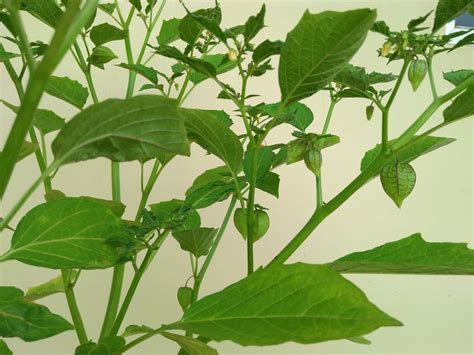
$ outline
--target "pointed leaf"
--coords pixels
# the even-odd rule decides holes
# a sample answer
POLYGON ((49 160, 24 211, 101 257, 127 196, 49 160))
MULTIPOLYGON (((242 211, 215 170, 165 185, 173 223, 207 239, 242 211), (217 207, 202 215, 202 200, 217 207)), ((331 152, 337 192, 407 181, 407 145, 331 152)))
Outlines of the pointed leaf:
POLYGON ((429 242, 425 241, 419 233, 394 242, 388 243, 370 250, 350 254, 339 259, 329 264, 335 271, 346 273, 372 273, 395 274, 419 274, 442 275, 474 275, 474 250, 468 248, 466 243, 449 243, 429 242))
POLYGON ((90 38, 93 43, 97 46, 99 46, 109 42, 114 41, 125 39, 127 36, 127 32, 114 26, 107 23, 104 23, 93 27, 90 32, 90 38))
POLYGON ((448 107, 443 111, 444 121, 451 121, 467 117, 474 115, 474 84, 471 84, 463 93, 456 97, 449 107, 448 107))
POLYGON ((171 46, 164 45, 156 48, 156 53, 166 57, 175 59, 189 65, 189 67, 199 73, 203 74, 207 77, 214 77, 217 75, 216 68, 212 64, 207 62, 204 60, 195 58, 187 57, 176 48, 171 46))
POLYGON ((77 355, 115 355, 122 354, 124 348, 126 343, 124 338, 117 336, 107 336, 99 341, 99 343, 90 342, 77 347, 74 354, 77 355))
POLYGON ((257 181, 256 187, 261 190, 266 192, 278 198, 279 196, 279 189, 280 179, 279 175, 275 173, 270 171, 263 180, 259 181, 257 181))
POLYGON ((186 330, 217 341, 230 340, 241 345, 274 345, 290 341, 306 344, 358 336, 369 333, 383 326, 400 326, 401 323, 384 313, 369 301, 362 291, 354 285, 326 266, 297 263, 290 265, 277 265, 260 270, 219 292, 203 298, 191 306, 185 313, 180 321, 169 326, 169 328, 186 330))
POLYGON ((158 72, 154 69, 141 64, 133 64, 121 63, 121 64, 117 66, 127 69, 140 75, 147 79, 155 85, 158 85, 158 72))
POLYGON ((248 42, 256 36, 264 26, 264 20, 266 8, 264 3, 259 12, 259 13, 254 16, 249 17, 245 24, 244 25, 243 35, 245 39, 245 42, 248 42))
POLYGON ((2 62, 2 63, 16 57, 17 57, 21 56, 18 54, 7 52, 4 50, 2 46, 0 46, 0 62, 2 62))
POLYGON ((6 342, 2 339, 0 339, 0 354, 5 355, 13 355, 13 353, 8 346, 6 342))
POLYGON ((59 133, 52 145, 53 152, 57 160, 63 163, 86 160, 101 157, 106 157, 115 161, 129 161, 134 160, 145 161, 152 158, 158 157, 164 152, 189 155, 189 146, 184 125, 184 120, 177 110, 176 102, 161 96, 143 95, 124 100, 118 99, 110 99, 89 107, 71 119, 59 133))
POLYGON ((369 79, 367 74, 364 68, 355 66, 351 64, 347 64, 342 71, 338 73, 334 79, 334 83, 335 82, 344 86, 353 88, 358 89, 363 91, 367 91, 369 84, 369 79))
POLYGON ((179 243, 182 249, 191 253, 197 257, 204 256, 208 254, 211 247, 214 239, 218 229, 210 228, 206 228, 202 227, 196 229, 180 231, 173 232, 173 236, 179 243))
POLYGON ((252 55, 252 59, 255 64, 258 64, 262 62, 266 59, 274 55, 279 55, 284 44, 282 41, 274 41, 266 40, 259 44, 255 49, 252 55))
POLYGON ((158 34, 157 40, 159 45, 166 45, 171 43, 179 39, 179 25, 181 20, 176 18, 173 18, 169 20, 164 20, 160 29, 159 36, 158 34))
POLYGON ((435 19, 433 27, 433 32, 437 31, 447 23, 453 20, 467 10, 472 6, 473 2, 472 0, 439 0, 437 6, 435 15, 435 19))
POLYGON ((122 261, 124 254, 133 243, 129 235, 123 227, 119 218, 115 216, 110 209, 88 199, 76 198, 64 198, 38 205, 28 212, 20 221, 12 238, 10 250, 0 257, 0 261, 11 260, 17 260, 31 265, 56 269, 67 268, 100 269, 115 265, 122 261))
POLYGON ((122 337, 127 337, 137 335, 145 334, 150 332, 153 331, 153 328, 151 328, 145 325, 140 325, 142 326, 136 325, 131 325, 127 326, 124 332, 121 336, 122 337))
POLYGON ((398 76, 391 73, 386 74, 373 71, 369 74, 368 75, 369 84, 373 85, 373 84, 390 82, 396 80, 398 76))
POLYGON ((457 86, 464 82, 466 80, 474 76, 474 70, 470 70, 462 69, 461 70, 453 71, 445 73, 443 73, 443 78, 448 81, 455 86, 457 86))
MULTIPOLYGON (((256 170, 256 181, 260 182, 264 180, 268 174, 275 160, 275 154, 269 146, 258 147, 256 170)), ((246 150, 244 157, 243 169, 246 176, 249 181, 251 180, 251 167, 254 154, 252 150, 246 150)))
POLYGON ((187 336, 180 335, 167 332, 160 332, 160 336, 161 335, 166 338, 175 342, 190 355, 218 355, 218 353, 215 349, 200 341, 191 337, 187 336))
POLYGON ((64 101, 69 103, 77 108, 82 109, 86 102, 89 94, 87 88, 83 87, 78 81, 72 80, 67 77, 61 77, 51 76, 48 80, 45 90, 45 92, 64 101))
POLYGON ((283 102, 290 103, 310 96, 322 89, 342 70, 358 50, 364 41, 376 17, 376 12, 367 9, 342 12, 327 11, 317 14, 311 14, 308 10, 294 29, 289 32, 280 56, 279 75, 279 81, 283 102))
POLYGON ((193 15, 197 16, 206 17, 210 20, 214 20, 217 24, 221 24, 222 15, 220 7, 216 6, 215 8, 201 9, 196 11, 191 14, 188 13, 180 22, 178 26, 179 34, 181 39, 191 46, 194 45, 197 40, 201 34, 205 29, 194 19, 193 15))
MULTIPOLYGON (((226 60, 228 55, 222 54, 214 54, 212 55, 206 55, 202 57, 202 60, 213 65, 215 69, 216 75, 222 74, 231 70, 238 66, 238 61, 234 61, 226 60)), ((197 84, 209 78, 209 75, 198 72, 194 72, 190 75, 190 79, 192 83, 197 84)))
POLYGON ((401 163, 398 161, 388 163, 382 170, 380 174, 381 182, 384 190, 387 194, 395 203, 400 209, 403 202, 409 195, 412 191, 416 182, 416 174, 413 168, 408 163, 401 163))
POLYGON ((225 201, 232 193, 234 193, 236 188, 233 182, 214 181, 198 187, 189 189, 186 194, 186 204, 196 209, 200 209, 208 207, 217 202, 225 201))
POLYGON ((54 28, 57 24, 63 13, 63 12, 55 0, 22 0, 22 10, 26 11, 46 24, 54 28))

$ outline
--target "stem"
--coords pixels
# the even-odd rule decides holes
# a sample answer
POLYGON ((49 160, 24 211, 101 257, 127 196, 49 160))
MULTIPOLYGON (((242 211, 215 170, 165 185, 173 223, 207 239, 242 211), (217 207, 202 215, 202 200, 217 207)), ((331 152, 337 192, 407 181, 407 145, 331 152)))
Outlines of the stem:
POLYGON ((84 57, 81 49, 77 41, 72 44, 76 53, 78 62, 84 74, 94 103, 97 104, 99 101, 95 87, 93 81, 90 70, 90 67, 88 66, 84 57))
POLYGON ((10 9, 10 20, 12 24, 16 31, 20 41, 19 42, 22 54, 25 56, 27 65, 31 74, 34 70, 36 64, 34 58, 25 29, 21 18, 18 10, 14 9, 10 9))
POLYGON ((233 196, 226 213, 209 253, 206 258, 195 280, 193 292, 192 303, 196 302, 198 298, 199 294, 199 290, 207 270, 212 260, 221 240, 231 216, 237 201, 237 198, 234 194, 233 196))
POLYGON ((251 163, 250 172, 249 191, 247 207, 247 271, 249 276, 254 270, 254 260, 253 245, 255 230, 254 219, 255 221, 254 214, 255 197, 256 187, 257 168, 258 158, 258 148, 252 142, 251 145, 252 159, 251 163))
POLYGON ((433 99, 437 99, 438 95, 436 87, 436 85, 432 68, 432 58, 428 56, 426 59, 427 59, 428 74, 429 76, 430 85, 433 97, 433 99))
POLYGON ((142 195, 137 212, 135 218, 135 222, 138 222, 140 219, 142 210, 145 208, 147 201, 152 190, 160 174, 164 167, 164 165, 161 165, 160 160, 156 159, 153 166, 150 176, 144 189, 142 195))
POLYGON ((61 270, 63 281, 65 293, 71 315, 74 325, 78 339, 81 344, 85 344, 89 341, 79 309, 77 303, 73 290, 71 282, 71 270, 61 270))
POLYGON ((162 332, 163 332, 164 329, 162 327, 157 329, 143 335, 132 341, 123 348, 123 353, 124 353, 129 350, 133 347, 154 336, 162 332))

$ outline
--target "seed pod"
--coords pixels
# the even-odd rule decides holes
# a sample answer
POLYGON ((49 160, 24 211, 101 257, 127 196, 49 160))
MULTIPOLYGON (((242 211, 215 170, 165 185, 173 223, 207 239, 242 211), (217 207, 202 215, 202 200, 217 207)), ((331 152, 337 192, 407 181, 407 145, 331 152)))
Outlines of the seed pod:
POLYGON ((236 50, 232 48, 230 49, 229 50, 227 54, 228 59, 233 62, 234 60, 235 62, 238 58, 238 54, 236 50))
POLYGON ((416 182, 416 174, 413 168, 409 164, 396 161, 387 164, 381 171, 380 177, 383 188, 387 195, 393 200, 397 207, 401 208, 403 201, 412 191, 416 182))
POLYGON ((304 159, 306 165, 309 170, 313 172, 317 177, 318 175, 319 177, 321 168, 322 162, 322 156, 320 151, 316 149, 311 149, 307 151, 307 152, 304 159))
MULTIPOLYGON (((269 228, 270 222, 268 214, 264 211, 259 210, 254 212, 254 230, 256 230, 255 235, 253 242, 255 242, 262 238, 265 235, 269 228)), ((247 230, 247 210, 243 208, 237 208, 234 213, 234 223, 237 229, 244 239, 246 240, 248 235, 247 230)))
POLYGON ((370 121, 373 116, 374 110, 374 106, 367 106, 366 109, 366 116, 367 120, 369 120, 370 121))
POLYGON ((380 56, 383 57, 387 57, 389 55, 393 45, 391 41, 386 41, 383 45, 382 49, 381 50, 380 56))
POLYGON ((191 288, 187 287, 180 287, 178 290, 177 294, 177 298, 180 305, 183 311, 183 312, 187 310, 191 304, 192 302, 193 291, 191 288))
POLYGON ((308 145, 307 141, 303 139, 297 139, 292 141, 288 144, 287 157, 287 164, 291 164, 299 161, 303 159, 308 145))
POLYGON ((413 60, 410 64, 408 71, 408 76, 409 80, 412 85, 413 89, 413 91, 416 91, 425 77, 427 73, 427 62, 424 60, 413 60))

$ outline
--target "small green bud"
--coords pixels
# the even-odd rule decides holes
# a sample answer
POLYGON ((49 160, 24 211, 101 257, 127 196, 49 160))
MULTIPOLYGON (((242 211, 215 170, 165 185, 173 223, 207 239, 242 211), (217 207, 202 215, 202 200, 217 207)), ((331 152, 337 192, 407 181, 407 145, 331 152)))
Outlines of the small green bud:
POLYGON ((232 48, 230 49, 229 50, 227 54, 227 58, 228 56, 229 61, 233 62, 237 60, 238 58, 238 54, 236 50, 232 48))
POLYGON ((309 170, 313 172, 316 176, 319 176, 320 174, 322 162, 322 155, 320 151, 316 149, 311 149, 306 152, 306 154, 304 160, 306 165, 309 170))
POLYGON ((374 106, 370 106, 372 105, 366 107, 366 116, 367 120, 371 121, 370 120, 372 119, 374 111, 374 106))
POLYGON ((413 60, 410 64, 408 71, 408 77, 411 84, 413 88, 413 91, 416 91, 425 77, 427 73, 427 62, 424 60, 413 60))
POLYGON ((187 287, 180 287, 178 290, 177 294, 177 298, 180 305, 183 311, 183 312, 187 310, 191 304, 192 302, 193 291, 191 288, 187 287))

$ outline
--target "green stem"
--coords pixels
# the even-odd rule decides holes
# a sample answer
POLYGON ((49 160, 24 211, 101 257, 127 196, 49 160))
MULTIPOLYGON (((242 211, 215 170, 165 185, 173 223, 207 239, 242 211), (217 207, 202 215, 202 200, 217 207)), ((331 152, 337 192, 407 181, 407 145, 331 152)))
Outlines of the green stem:
POLYGON ((250 169, 250 173, 249 190, 247 206, 247 272, 249 276, 254 270, 254 254, 253 249, 255 229, 254 220, 255 222, 254 213, 255 200, 256 184, 257 170, 258 154, 258 145, 257 147, 252 143, 250 143, 250 147, 252 155, 252 159, 250 169))
POLYGON ((76 40, 73 44, 74 49, 77 57, 78 63, 85 76, 93 101, 96 105, 99 101, 93 80, 91 75, 90 68, 87 64, 81 49, 76 40))
POLYGON ((145 207, 152 190, 160 174, 164 167, 164 165, 161 165, 160 160, 156 159, 153 166, 151 171, 150 176, 144 189, 142 195, 136 214, 135 218, 135 222, 138 222, 140 219, 142 211, 145 207))
POLYGON ((143 335, 137 338, 126 345, 123 349, 123 353, 124 353, 137 345, 158 334, 164 331, 165 330, 161 327, 157 329, 143 335))
POLYGON ((19 40, 19 44, 22 53, 25 57, 28 68, 31 74, 34 70, 36 64, 34 58, 26 32, 21 18, 18 10, 14 9, 10 9, 10 20, 17 33, 19 40))
POLYGON ((428 74, 429 76, 430 85, 432 93, 433 99, 437 99, 438 95, 437 91, 436 86, 435 80, 432 68, 432 58, 428 56, 426 59, 427 59, 428 74))
POLYGON ((77 303, 71 282, 71 270, 61 270, 64 285, 65 293, 71 315, 74 325, 77 336, 80 344, 85 344, 89 341, 79 309, 77 303))
POLYGON ((206 273, 209 266, 213 258, 221 240, 231 216, 237 201, 237 198, 234 194, 227 210, 224 218, 215 239, 211 248, 195 280, 193 292, 192 303, 196 302, 198 298, 201 285, 206 273))

